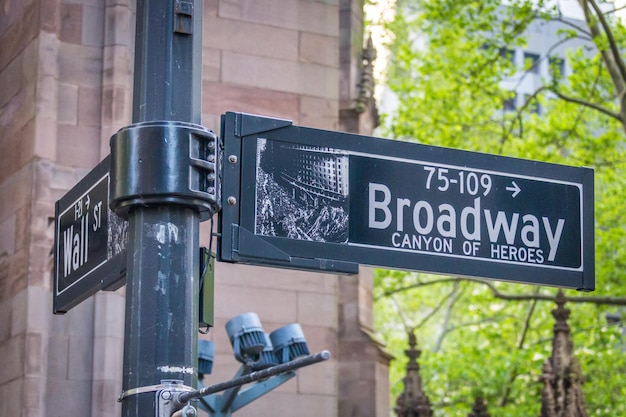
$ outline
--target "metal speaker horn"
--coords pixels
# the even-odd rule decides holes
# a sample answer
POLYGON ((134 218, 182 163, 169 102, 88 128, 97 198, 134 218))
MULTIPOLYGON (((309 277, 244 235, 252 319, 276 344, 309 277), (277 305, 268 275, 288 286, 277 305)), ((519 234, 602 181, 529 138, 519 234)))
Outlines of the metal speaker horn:
POLYGON ((225 327, 234 351, 235 358, 240 362, 245 363, 256 360, 258 355, 262 352, 265 347, 265 335, 259 318, 256 313, 245 313, 231 319, 227 322, 225 327))
POLYGON ((298 357, 309 355, 309 350, 301 326, 297 323, 293 323, 280 328, 274 331, 270 334, 270 338, 273 345, 275 354, 277 359, 280 363, 288 362, 298 357))
POLYGON ((206 374, 210 374, 212 370, 215 348, 214 342, 206 340, 198 339, 198 377, 201 378, 206 374))
POLYGON ((252 369, 255 371, 271 367, 280 364, 277 360, 269 334, 265 333, 266 345, 262 352, 259 353, 258 360, 251 364, 252 369))

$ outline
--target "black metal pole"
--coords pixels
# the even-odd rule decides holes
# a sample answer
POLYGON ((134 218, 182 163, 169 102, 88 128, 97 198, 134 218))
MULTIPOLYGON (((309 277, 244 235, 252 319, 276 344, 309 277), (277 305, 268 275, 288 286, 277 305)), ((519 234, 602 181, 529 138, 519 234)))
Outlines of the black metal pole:
POLYGON ((189 144, 188 136, 195 137, 191 123, 199 124, 201 112, 202 32, 202 0, 137 0, 133 109, 133 125, 112 138, 112 206, 129 219, 129 232, 126 281, 126 315, 124 348, 122 416, 127 417, 156 416, 155 389, 150 388, 169 380, 180 380, 185 386, 194 387, 197 377, 198 271, 199 223, 201 201, 192 190, 182 197, 176 193, 177 171, 172 166, 180 167, 181 184, 187 182, 189 167, 184 165, 191 151, 200 159, 206 157, 205 152, 189 144))

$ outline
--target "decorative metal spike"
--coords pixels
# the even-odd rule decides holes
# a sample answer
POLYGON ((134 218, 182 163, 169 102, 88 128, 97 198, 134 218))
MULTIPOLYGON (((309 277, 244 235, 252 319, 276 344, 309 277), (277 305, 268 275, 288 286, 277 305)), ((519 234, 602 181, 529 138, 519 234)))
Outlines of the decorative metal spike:
POLYGON ((487 410, 487 406, 485 400, 481 397, 477 397, 472 407, 472 412, 468 414, 468 417, 491 417, 487 410))
POLYGON ((565 307, 566 297, 560 288, 554 300, 557 306, 552 312, 553 317, 555 318, 552 355, 544 363, 540 380, 543 384, 542 395, 542 404, 540 417, 588 417, 585 407, 585 402, 582 390, 583 376, 578 361, 573 355, 573 344, 570 338, 570 329, 567 321, 571 311, 565 307))
POLYGON ((398 417, 432 417, 433 413, 430 402, 423 390, 421 377, 419 372, 420 368, 417 360, 422 352, 417 349, 416 337, 413 330, 408 333, 409 345, 409 349, 404 352, 409 359, 406 369, 407 371, 404 381, 404 390, 397 399, 396 406, 394 410, 398 417))
POLYGON ((371 34, 370 34, 366 42, 366 47, 362 50, 363 65, 361 73, 361 79, 359 83, 359 93, 356 102, 355 110, 359 113, 363 113, 367 108, 370 99, 373 99, 374 89, 375 85, 373 71, 373 63, 378 55, 373 45, 371 34))

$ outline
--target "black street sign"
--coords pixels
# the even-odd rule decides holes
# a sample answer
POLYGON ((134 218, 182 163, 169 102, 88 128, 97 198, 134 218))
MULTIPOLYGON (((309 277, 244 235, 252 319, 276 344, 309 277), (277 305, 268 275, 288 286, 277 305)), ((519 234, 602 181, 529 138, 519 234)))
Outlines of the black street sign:
POLYGON ((107 157, 70 191, 55 204, 55 250, 53 309, 54 313, 63 313, 101 289, 114 290, 123 285, 126 263, 127 222, 115 215, 109 208, 109 173, 110 157, 107 157))
POLYGON ((590 291, 595 289, 593 197, 593 170, 417 144, 293 126, 289 121, 228 112, 222 120, 225 165, 223 175, 223 208, 220 218, 220 259, 225 261, 350 273, 358 271, 358 264, 558 286, 590 291))

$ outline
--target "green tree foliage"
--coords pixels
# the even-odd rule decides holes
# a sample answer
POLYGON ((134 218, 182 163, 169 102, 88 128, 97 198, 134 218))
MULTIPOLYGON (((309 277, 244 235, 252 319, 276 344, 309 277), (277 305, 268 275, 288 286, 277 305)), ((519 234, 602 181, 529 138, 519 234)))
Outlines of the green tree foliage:
MULTIPOLYGON (((558 9, 541 1, 513 0, 505 8, 499 0, 462 1, 452 0, 410 0, 399 2, 396 18, 388 27, 393 36, 388 84, 400 100, 397 110, 384 118, 387 136, 429 144, 579 166, 592 166, 595 170, 596 265, 597 291, 582 298, 574 291, 567 291, 575 356, 579 359, 587 382, 583 385, 589 416, 626 416, 626 339, 619 324, 608 324, 605 314, 620 312, 625 316, 626 282, 626 105, 626 71, 621 54, 626 46, 626 30, 613 13, 601 13, 597 0, 580 0, 588 23, 579 27, 568 25, 560 34, 559 46, 575 39, 584 39, 586 47, 568 52, 569 77, 563 77, 561 59, 551 52, 539 59, 549 61, 553 77, 544 81, 521 107, 505 111, 513 96, 501 81, 527 76, 512 64, 511 50, 526 45, 525 31, 532 22, 563 20, 558 9)), ((522 417, 539 416, 541 393, 540 377, 543 362, 552 351, 553 303, 546 301, 555 295, 555 289, 489 281, 474 280, 378 270, 375 288, 377 325, 397 359, 392 368, 392 399, 402 391, 407 329, 415 328, 421 350, 420 363, 426 391, 438 416, 466 416, 478 391, 488 400, 491 416, 522 417)), ((525 70, 531 72, 536 62, 525 62, 525 70)))

